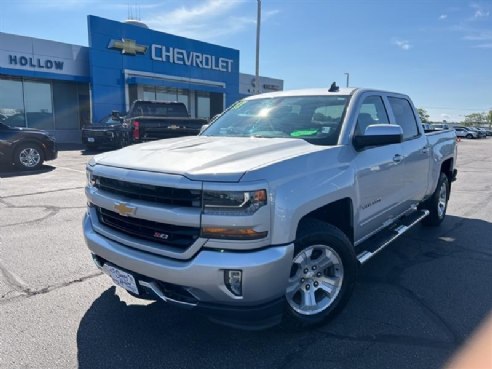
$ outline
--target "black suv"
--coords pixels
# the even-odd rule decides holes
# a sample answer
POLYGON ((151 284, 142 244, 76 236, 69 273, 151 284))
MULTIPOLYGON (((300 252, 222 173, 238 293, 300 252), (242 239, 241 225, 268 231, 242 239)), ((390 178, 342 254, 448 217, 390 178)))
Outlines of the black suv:
POLYGON ((58 153, 54 137, 50 136, 46 131, 30 128, 11 127, 7 125, 5 123, 0 123, 0 163, 5 163, 14 165, 21 169, 28 170, 37 169, 46 161, 56 159, 58 153))
POLYGON ((130 139, 129 133, 130 131, 127 125, 123 123, 123 117, 120 116, 118 112, 114 111, 112 114, 104 117, 98 122, 83 127, 82 132, 82 142, 89 150, 98 148, 101 146, 109 146, 113 148, 120 148, 129 144, 130 139))

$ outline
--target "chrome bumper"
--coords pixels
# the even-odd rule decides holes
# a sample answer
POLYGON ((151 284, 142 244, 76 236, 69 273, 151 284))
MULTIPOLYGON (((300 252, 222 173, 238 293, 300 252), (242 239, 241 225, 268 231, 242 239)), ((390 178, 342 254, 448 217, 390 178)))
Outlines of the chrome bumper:
POLYGON ((289 276, 294 248, 293 244, 265 248, 258 250, 235 252, 230 251, 201 249, 191 260, 176 260, 137 250, 106 238, 95 232, 90 217, 86 215, 83 221, 83 229, 86 242, 91 252, 101 258, 115 265, 153 280, 172 284, 183 287, 200 302, 222 304, 233 306, 252 306, 269 302, 283 297, 289 276), (232 294, 224 284, 224 273, 225 269, 235 269, 242 270, 242 285, 243 295, 239 297, 232 294))

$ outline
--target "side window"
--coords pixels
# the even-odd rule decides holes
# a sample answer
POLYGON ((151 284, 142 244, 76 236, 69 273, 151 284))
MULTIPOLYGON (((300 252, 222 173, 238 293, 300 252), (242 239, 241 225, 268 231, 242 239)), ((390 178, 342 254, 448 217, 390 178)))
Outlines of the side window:
POLYGON ((413 110, 408 100, 402 98, 388 97, 394 115, 396 120, 396 124, 400 125, 403 131, 403 138, 404 140, 418 136, 419 132, 418 130, 417 123, 413 110))
POLYGON ((379 96, 372 95, 365 98, 361 106, 357 120, 356 133, 358 135, 362 135, 365 131, 367 127, 372 124, 382 124, 389 123, 388 117, 382 98, 379 96))

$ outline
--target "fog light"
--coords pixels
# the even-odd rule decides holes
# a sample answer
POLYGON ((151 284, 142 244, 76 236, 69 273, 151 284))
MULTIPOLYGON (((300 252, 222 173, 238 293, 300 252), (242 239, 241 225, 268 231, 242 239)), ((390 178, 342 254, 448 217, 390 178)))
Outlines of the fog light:
POLYGON ((230 291, 236 296, 242 296, 242 271, 240 270, 225 270, 224 273, 224 280, 225 284, 229 291, 230 291))

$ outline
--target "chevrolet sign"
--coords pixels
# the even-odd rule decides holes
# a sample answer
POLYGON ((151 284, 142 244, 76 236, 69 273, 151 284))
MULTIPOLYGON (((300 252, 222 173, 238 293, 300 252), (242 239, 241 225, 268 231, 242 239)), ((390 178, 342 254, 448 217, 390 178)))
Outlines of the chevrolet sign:
POLYGON ((145 54, 146 51, 148 47, 144 45, 141 45, 137 44, 135 40, 124 39, 120 40, 111 40, 109 43, 108 48, 112 49, 121 50, 121 53, 127 55, 133 55, 133 56, 137 54, 145 54))

